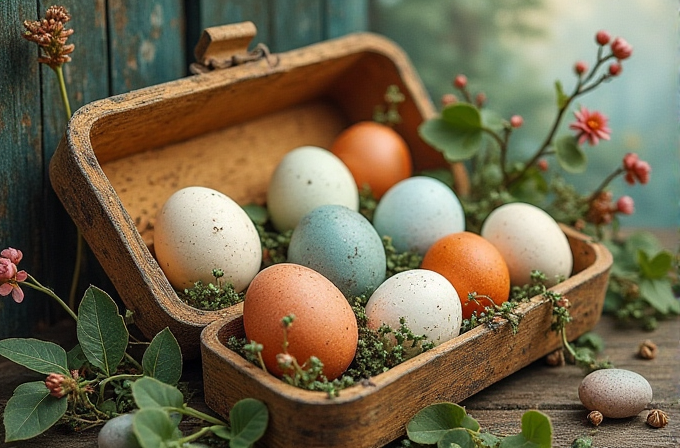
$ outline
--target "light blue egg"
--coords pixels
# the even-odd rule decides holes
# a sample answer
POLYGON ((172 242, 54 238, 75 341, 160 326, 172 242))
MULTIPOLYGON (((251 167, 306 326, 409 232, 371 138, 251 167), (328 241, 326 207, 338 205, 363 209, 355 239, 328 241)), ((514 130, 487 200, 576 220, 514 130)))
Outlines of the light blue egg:
POLYGON ((394 248, 401 252, 410 251, 424 255, 432 244, 439 239, 449 234, 464 231, 465 227, 465 216, 461 203, 451 188, 439 180, 423 176, 416 176, 401 181, 388 190, 377 205, 374 213, 373 224, 381 237, 390 235, 394 248))
POLYGON ((386 258, 381 238, 367 219, 359 213, 341 205, 323 205, 314 209, 302 218, 292 234, 288 252, 288 261, 308 267, 320 273, 330 280, 347 298, 365 294, 369 295, 384 281, 386 274, 386 258))

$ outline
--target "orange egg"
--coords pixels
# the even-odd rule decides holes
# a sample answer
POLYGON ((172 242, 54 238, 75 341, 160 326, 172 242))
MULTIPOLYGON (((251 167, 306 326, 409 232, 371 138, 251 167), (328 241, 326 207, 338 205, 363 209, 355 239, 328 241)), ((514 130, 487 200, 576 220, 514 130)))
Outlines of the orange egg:
POLYGON ((364 185, 369 184, 374 196, 379 199, 389 188, 398 182, 411 176, 413 168, 410 152, 407 144, 397 132, 388 126, 375 122, 364 121, 355 124, 347 128, 338 136, 330 147, 330 151, 343 161, 350 170, 360 190, 364 185))
POLYGON ((437 272, 449 280, 456 290, 461 301, 464 319, 469 319, 474 311, 481 313, 485 306, 492 304, 484 297, 489 297, 495 304, 499 305, 508 300, 510 292, 510 277, 508 268, 502 256, 495 246, 479 235, 467 231, 450 234, 436 241, 426 253, 421 264, 421 268, 437 272), (468 293, 477 293, 477 302, 468 299, 468 293))
POLYGON ((287 330, 288 353, 296 358, 300 366, 312 356, 319 358, 324 365, 323 373, 330 380, 337 378, 347 369, 354 358, 358 341, 358 328, 355 315, 345 297, 331 281, 312 269, 299 265, 287 263, 281 263, 266 268, 258 273, 252 281, 246 292, 243 309, 243 321, 246 338, 263 345, 262 358, 269 372, 281 377, 284 372, 280 369, 276 358, 278 354, 283 353, 284 335, 283 318, 289 315, 294 315, 294 320, 287 330))

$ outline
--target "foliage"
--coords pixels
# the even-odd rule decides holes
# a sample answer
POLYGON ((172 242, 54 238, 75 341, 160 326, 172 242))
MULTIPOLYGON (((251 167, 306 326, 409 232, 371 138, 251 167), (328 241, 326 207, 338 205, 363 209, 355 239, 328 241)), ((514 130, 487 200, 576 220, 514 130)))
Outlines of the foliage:
POLYGON ((521 420, 521 433, 507 436, 497 436, 490 433, 481 431, 479 423, 466 412, 464 408, 454 403, 442 402, 425 407, 412 418, 407 425, 407 434, 409 441, 422 445, 437 445, 437 447, 485 448, 550 448, 552 444, 552 435, 553 429, 550 419, 544 414, 535 410, 531 410, 524 413, 521 420))

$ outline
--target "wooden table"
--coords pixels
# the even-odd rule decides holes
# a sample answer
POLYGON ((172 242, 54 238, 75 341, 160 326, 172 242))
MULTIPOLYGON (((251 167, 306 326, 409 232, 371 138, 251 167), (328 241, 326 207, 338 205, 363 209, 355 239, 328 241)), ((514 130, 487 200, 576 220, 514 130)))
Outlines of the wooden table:
MULTIPOLYGON (((610 359, 616 367, 633 370, 647 378, 654 390, 654 398, 649 408, 659 408, 667 412, 670 418, 670 424, 662 429, 654 429, 645 424, 647 410, 633 418, 617 420, 606 419, 597 429, 586 421, 587 412, 578 399, 577 390, 584 373, 576 366, 549 367, 543 360, 539 360, 463 402, 470 414, 479 421, 482 427, 498 435, 519 433, 521 414, 530 409, 537 409, 550 416, 554 429, 553 447, 569 447, 576 437, 591 435, 594 448, 623 448, 628 447, 653 448, 680 447, 680 318, 662 322, 657 330, 651 333, 629 327, 618 328, 614 319, 604 316, 594 331, 604 338, 607 345, 602 357, 610 359), (636 356, 638 346, 644 339, 652 339, 660 348, 655 360, 644 360, 636 356)), ((75 434, 62 427, 56 427, 29 441, 0 445, 9 447, 42 448, 80 448, 96 446, 97 428, 75 434)), ((16 386, 23 382, 39 380, 43 378, 7 361, 0 361, 0 413, 16 386)), ((184 378, 196 392, 190 400, 190 406, 207 411, 203 399, 200 362, 190 362, 185 365, 184 378)), ((45 332, 42 338, 58 341, 73 337, 74 330, 69 323, 45 332)), ((182 428, 192 430, 192 422, 188 421, 182 428)), ((4 426, 0 430, 0 440, 4 440, 4 426)))

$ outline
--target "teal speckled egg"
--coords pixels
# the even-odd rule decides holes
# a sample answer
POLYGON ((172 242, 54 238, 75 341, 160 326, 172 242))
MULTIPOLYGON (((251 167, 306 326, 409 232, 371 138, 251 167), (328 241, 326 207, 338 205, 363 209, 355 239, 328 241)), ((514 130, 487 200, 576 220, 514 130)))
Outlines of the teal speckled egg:
POLYGON ((381 238, 367 219, 361 214, 341 205, 323 205, 314 209, 302 218, 292 234, 288 252, 288 261, 311 268, 325 276, 348 298, 364 294, 370 295, 384 280, 386 275, 386 258, 381 238))

